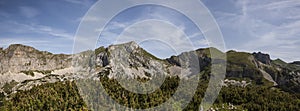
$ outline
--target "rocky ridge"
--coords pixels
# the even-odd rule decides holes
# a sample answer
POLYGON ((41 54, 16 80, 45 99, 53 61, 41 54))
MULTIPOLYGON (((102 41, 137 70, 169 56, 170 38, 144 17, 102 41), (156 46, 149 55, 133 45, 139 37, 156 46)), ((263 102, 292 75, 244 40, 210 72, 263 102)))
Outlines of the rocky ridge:
MULTIPOLYGON (((77 54, 72 55, 54 54, 43 51, 39 51, 31 47, 18 44, 9 46, 7 49, 0 49, 0 66, 1 70, 0 83, 0 92, 6 92, 4 86, 10 86, 11 92, 15 92, 19 90, 29 90, 32 86, 50 82, 79 79, 80 78, 91 78, 96 79, 106 74, 111 78, 121 77, 132 78, 143 78, 150 79, 158 75, 176 76, 177 75, 182 78, 186 78, 202 71, 209 69, 212 59, 210 56, 210 49, 223 53, 222 52, 212 48, 199 49, 194 51, 185 52, 177 56, 172 56, 166 59, 159 59, 149 53, 140 47, 134 42, 129 42, 124 44, 112 45, 106 48, 102 47, 99 48, 94 51, 87 51, 77 54), (196 67, 184 63, 193 61, 200 70, 191 70, 191 67, 196 67), (195 59, 196 56, 197 62, 195 59)), ((300 69, 297 63, 286 63, 280 60, 271 60, 269 54, 257 53, 249 53, 243 52, 230 51, 226 52, 227 58, 227 65, 226 78, 236 78, 243 79, 238 83, 227 79, 227 85, 238 85, 245 86, 255 84, 275 86, 291 92, 300 92, 300 69), (245 78, 251 80, 251 84, 243 82, 245 78)))
POLYGON ((7 48, 3 50, 2 48, 0 51, 0 72, 1 74, 9 72, 14 73, 18 73, 22 71, 37 70, 41 70, 39 71, 46 70, 51 70, 60 69, 71 66, 71 60, 70 55, 62 54, 53 54, 49 52, 43 51, 39 51, 36 49, 32 47, 19 44, 14 44, 12 45, 11 45, 7 48))

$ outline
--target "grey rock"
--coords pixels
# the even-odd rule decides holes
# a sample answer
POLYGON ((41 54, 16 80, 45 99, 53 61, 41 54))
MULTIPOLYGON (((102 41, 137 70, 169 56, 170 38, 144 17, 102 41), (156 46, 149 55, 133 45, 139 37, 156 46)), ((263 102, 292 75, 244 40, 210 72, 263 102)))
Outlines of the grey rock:
POLYGON ((254 57, 259 61, 265 64, 270 65, 271 64, 271 60, 269 55, 268 54, 264 54, 260 52, 256 53, 253 53, 254 57))
POLYGON ((1 50, 0 59, 1 64, 0 65, 0 73, 2 74, 8 72, 17 73, 21 71, 38 70, 44 71, 45 70, 52 70, 59 69, 71 66, 71 60, 70 55, 60 54, 54 54, 44 51, 39 51, 31 47, 19 44, 12 44, 14 45, 10 45, 7 49, 3 50, 1 50))

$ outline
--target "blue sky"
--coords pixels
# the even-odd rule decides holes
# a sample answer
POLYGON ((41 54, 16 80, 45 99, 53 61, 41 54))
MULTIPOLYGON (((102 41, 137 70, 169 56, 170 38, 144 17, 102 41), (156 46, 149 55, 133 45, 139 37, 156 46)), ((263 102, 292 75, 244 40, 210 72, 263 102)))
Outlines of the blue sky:
MULTIPOLYGON (((265 53, 269 53, 273 59, 280 58, 289 62, 296 60, 300 60, 300 50, 300 1, 298 0, 201 0, 211 12, 219 26, 223 34, 227 50, 234 50, 252 52, 256 52, 260 51, 265 53)), ((26 0, 26 2, 19 0, 0 0, 0 47, 6 47, 12 44, 18 43, 32 46, 40 50, 46 50, 55 53, 72 53, 73 42, 74 36, 82 18, 89 9, 97 0, 45 0, 41 1, 35 0, 26 0)), ((173 10, 167 8, 155 6, 143 6, 133 8, 125 11, 116 16, 107 26, 107 27, 100 37, 98 45, 108 45, 113 43, 117 43, 115 39, 120 41, 133 40, 130 37, 142 36, 146 38, 151 36, 155 36, 161 38, 171 36, 176 36, 180 37, 185 34, 194 45, 197 48, 209 46, 201 33, 192 22, 183 15, 173 10), (168 30, 174 28, 169 23, 160 24, 156 21, 145 21, 130 28, 125 28, 135 23, 147 19, 157 19, 169 22, 175 24, 180 31, 169 34, 174 30, 168 30), (138 33, 141 28, 148 29, 150 33, 138 33), (122 36, 116 38, 123 30, 135 33, 122 33, 122 36)), ((152 53, 163 58, 175 53, 168 45, 161 42, 150 42, 140 41, 142 46, 152 53)), ((171 39, 174 44, 178 46, 185 46, 180 39, 171 39)), ((89 17, 84 20, 97 22, 101 18, 89 17)), ((182 48, 179 52, 187 49, 182 48)))

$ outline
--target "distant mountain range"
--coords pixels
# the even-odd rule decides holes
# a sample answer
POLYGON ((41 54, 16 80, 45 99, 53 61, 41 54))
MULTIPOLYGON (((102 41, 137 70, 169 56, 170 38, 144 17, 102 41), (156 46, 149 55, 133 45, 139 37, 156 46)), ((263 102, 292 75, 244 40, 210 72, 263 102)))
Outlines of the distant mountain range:
MULTIPOLYGON (((22 82, 28 79, 35 79, 46 76, 47 73, 52 74, 64 75, 65 70, 70 70, 72 67, 72 55, 62 54, 53 54, 49 52, 36 50, 35 48, 19 44, 12 44, 8 48, 0 50, 0 72, 2 75, 0 78, 1 83, 11 82, 13 80, 17 82, 22 82), (34 75, 30 76, 32 72, 34 75)), ((226 52, 227 56, 227 72, 226 77, 248 78, 258 83, 262 83, 265 80, 272 83, 276 86, 281 87, 287 91, 300 92, 300 62, 296 61, 291 63, 287 63, 279 59, 271 60, 269 55, 260 52, 256 53, 239 52, 231 50, 231 51, 226 52)), ((104 67, 108 65, 110 67, 114 67, 115 60, 120 59, 114 57, 121 57, 117 54, 123 54, 123 56, 127 55, 129 57, 122 57, 130 61, 122 61, 118 64, 124 63, 124 64, 129 65, 120 69, 126 68, 130 69, 133 67, 140 69, 134 73, 138 75, 127 75, 130 76, 148 77, 144 74, 138 72, 144 72, 147 70, 153 70, 158 72, 149 72, 150 74, 165 73, 162 71, 159 72, 159 66, 163 64, 175 66, 171 68, 181 67, 179 57, 180 55, 168 58, 162 60, 152 55, 140 47, 134 42, 130 42, 122 44, 109 46, 108 48, 101 47, 95 50, 96 57, 95 60, 97 66, 104 67), (154 69, 143 69, 146 67, 150 67, 154 69)), ((199 70, 209 66, 211 61, 209 48, 203 48, 195 50, 199 61, 199 70)), ((88 54, 90 51, 86 51, 76 55, 78 56, 88 54)), ((119 72, 121 70, 112 68, 113 72, 119 72)), ((110 76, 118 76, 118 73, 111 73, 110 76)), ((188 53, 192 53, 195 51, 185 52, 188 53)), ((133 72, 124 72, 126 74, 133 72)), ((214 50, 218 49, 212 48, 214 50)))
MULTIPOLYGON (((88 78, 97 79, 104 74, 108 76, 110 79, 119 77, 132 78, 141 78, 146 80, 150 80, 156 76, 162 75, 173 76, 177 76, 181 78, 188 78, 194 76, 179 72, 189 72, 184 67, 185 67, 182 61, 182 55, 190 55, 194 54, 197 57, 199 65, 199 72, 210 69, 212 59, 209 52, 213 50, 224 54, 224 53, 214 48, 203 48, 192 51, 182 53, 182 54, 165 59, 160 59, 149 53, 140 47, 134 42, 123 43, 125 44, 112 45, 106 48, 101 46, 93 51, 85 51, 81 53, 72 55, 62 54, 53 54, 49 52, 36 50, 35 48, 19 44, 10 45, 7 49, 0 48, 0 91, 7 97, 22 90, 28 90, 39 85, 50 83, 88 78), (83 69, 88 70, 91 74, 74 73, 83 69)), ((279 59, 271 60, 269 55, 260 52, 256 53, 239 52, 231 50, 231 51, 226 52, 227 60, 226 81, 235 80, 246 80, 245 86, 249 82, 253 84, 278 88, 286 92, 293 93, 300 93, 300 62, 296 61, 291 63, 287 63, 279 59)), ((233 84, 227 83, 227 85, 243 85, 242 83, 238 84, 233 84)))

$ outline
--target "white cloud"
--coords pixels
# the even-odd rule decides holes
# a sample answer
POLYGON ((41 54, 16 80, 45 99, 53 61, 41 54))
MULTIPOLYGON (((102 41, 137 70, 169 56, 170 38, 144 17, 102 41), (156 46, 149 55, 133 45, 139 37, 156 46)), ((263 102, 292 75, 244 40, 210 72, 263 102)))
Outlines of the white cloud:
POLYGON ((229 45, 230 45, 229 49, 234 49, 250 51, 262 51, 271 54, 272 58, 281 58, 287 61, 300 60, 300 52, 298 51, 300 48, 300 42, 299 38, 300 34, 300 20, 298 19, 300 14, 300 2, 296 0, 277 1, 259 0, 261 1, 244 0, 235 2, 235 5, 241 12, 230 13, 219 10, 214 13, 218 15, 217 20, 222 28, 222 29, 228 31, 225 33, 231 33, 226 35, 224 39, 230 39, 232 40, 227 40, 229 45), (236 43, 230 41, 234 41, 233 39, 239 39, 236 43), (236 36, 234 37, 227 37, 229 36, 236 36))
POLYGON ((90 6, 92 3, 92 1, 90 0, 63 0, 66 2, 80 5, 86 6, 90 6))
POLYGON ((204 39, 202 39, 195 42, 199 44, 197 45, 204 47, 202 46, 206 46, 210 43, 206 40, 204 39))
MULTIPOLYGON (((283 58, 287 60, 290 61, 294 60, 292 59, 286 59, 287 58, 291 56, 295 56, 300 54, 298 50, 299 50, 300 46, 300 42, 299 38, 300 34, 300 31, 298 30, 300 26, 300 21, 298 21, 291 23, 276 27, 269 32, 267 32, 259 37, 257 37, 257 39, 250 42, 244 45, 246 46, 243 47, 249 47, 249 49, 261 49, 267 51, 271 53, 275 56, 279 58, 283 58), (279 52, 286 52, 284 53, 288 55, 283 55, 279 52)), ((293 59, 297 59, 300 59, 299 56, 293 59)))
POLYGON ((97 22, 95 23, 103 21, 103 18, 95 16, 86 16, 83 18, 84 17, 80 17, 75 21, 79 22, 83 21, 88 22, 97 22))
MULTIPOLYGON (((72 49, 72 45, 68 43, 65 42, 67 41, 58 41, 57 39, 41 38, 28 36, 24 35, 25 36, 16 36, 18 37, 12 36, 0 36, 0 47, 7 48, 9 45, 14 44, 21 44, 33 47, 39 50, 44 51, 48 51, 52 53, 63 53, 68 54, 66 53, 71 53, 72 49)), ((72 43, 71 41, 70 43, 72 43)))
POLYGON ((5 22, 0 22, 1 27, 0 28, 1 29, 0 32, 4 33, 8 32, 9 33, 22 34, 35 33, 49 35, 55 37, 59 37, 71 40, 73 39, 73 35, 69 33, 68 33, 64 30, 60 29, 56 29, 48 26, 32 24, 23 24, 13 21, 3 21, 5 22))
MULTIPOLYGON (((140 22, 139 22, 129 27, 116 39, 115 43, 122 43, 130 41, 135 41, 139 43, 141 42, 148 41, 156 42, 158 41, 162 43, 167 44, 175 50, 178 54, 184 51, 189 51, 195 49, 184 33, 182 29, 164 21, 152 20, 148 20, 140 22)), ((160 48, 153 48, 154 47, 161 47, 159 46, 145 46, 148 47, 153 47, 151 48, 154 49, 161 49, 156 51, 157 52, 169 52, 170 49, 166 49, 162 47, 160 48)), ((160 56, 162 55, 158 55, 156 56, 160 56)))
POLYGON ((66 32, 66 31, 58 29, 54 29, 54 28, 48 26, 38 25, 34 25, 32 26, 35 31, 36 29, 36 32, 46 34, 57 37, 62 37, 68 39, 73 39, 73 35, 69 33, 66 32))
MULTIPOLYGON (((197 28, 190 28, 189 25, 193 23, 188 24, 184 16, 174 11, 166 9, 162 7, 147 7, 137 10, 138 9, 132 10, 127 10, 133 12, 125 14, 124 13, 119 15, 127 15, 115 19, 117 20, 107 25, 108 29, 100 36, 99 45, 104 45, 113 43, 118 35, 118 31, 122 31, 125 27, 134 23, 147 19, 156 19, 168 21, 172 23, 177 26, 181 30, 186 31, 187 35, 193 37, 193 42, 197 44, 204 43, 200 38, 204 38, 200 36, 197 36, 201 34, 194 34, 196 29, 197 28), (103 41, 110 41, 106 43, 103 41), (196 41, 195 39, 199 37, 196 41)), ((121 6, 129 3, 126 1, 120 1, 108 7, 102 6, 108 8, 104 10, 99 10, 102 8, 97 7, 93 7, 96 9, 89 10, 86 18, 83 19, 81 18, 76 21, 82 21, 79 29, 77 33, 76 38, 81 37, 88 37, 91 39, 81 44, 85 44, 95 42, 95 36, 98 36, 99 32, 101 31, 103 27, 96 27, 100 25, 98 24, 103 24, 104 20, 109 20, 112 18, 106 18, 111 16, 118 17, 114 15, 114 11, 124 10, 121 6)), ((203 14, 203 10, 196 11, 192 6, 199 5, 194 3, 188 2, 178 2, 164 1, 169 2, 172 6, 176 6, 184 10, 188 13, 192 15, 193 14, 203 14)), ((91 49, 94 45, 88 45, 84 48, 80 47, 76 50, 82 51, 82 49, 91 49)), ((101 5, 106 3, 111 4, 115 1, 101 1, 101 5)), ((174 32, 170 32, 170 35, 162 34, 166 37, 170 37, 174 32)), ((180 41, 187 41, 188 39, 187 37, 180 41)), ((144 2, 159 2, 157 1, 149 1, 144 2)), ((181 45, 181 47, 186 47, 186 45, 181 45)), ((157 30, 162 29, 163 28, 158 28, 157 30)), ((138 1, 132 1, 133 3, 138 1)), ((81 41, 75 40, 79 42, 83 42, 81 41)), ((84 45, 77 45, 82 46, 84 45)), ((172 41, 174 40, 169 40, 172 41)))
POLYGON ((279 0, 275 0, 277 1, 273 1, 268 3, 264 5, 261 5, 257 8, 263 9, 274 10, 281 9, 292 8, 296 6, 299 6, 300 4, 299 0, 283 0, 285 1, 279 0))
POLYGON ((45 44, 49 43, 49 41, 41 40, 29 40, 24 37, 25 38, 18 37, 20 38, 5 37, 7 38, 1 38, 0 45, 0 47, 7 47, 12 44, 19 44, 32 45, 43 44, 47 43, 45 44))

